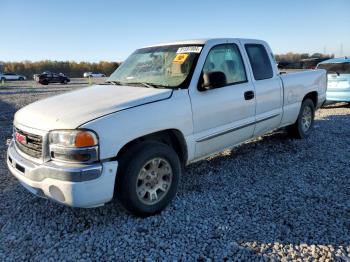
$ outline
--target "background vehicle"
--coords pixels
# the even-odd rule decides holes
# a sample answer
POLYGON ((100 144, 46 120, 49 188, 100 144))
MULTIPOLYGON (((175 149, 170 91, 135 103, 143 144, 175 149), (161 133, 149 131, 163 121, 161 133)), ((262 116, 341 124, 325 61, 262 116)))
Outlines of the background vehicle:
POLYGON ((350 102, 350 58, 345 57, 343 58, 336 58, 327 60, 322 62, 317 65, 317 68, 327 70, 328 85, 327 86, 327 96, 326 98, 327 102, 337 101, 340 102, 350 102))
POLYGON ((21 80, 26 80, 26 77, 22 75, 20 75, 13 73, 0 73, 0 81, 5 80, 18 80, 23 81, 21 80))
POLYGON ((45 71, 39 74, 34 74, 33 76, 33 80, 36 80, 34 81, 39 82, 39 76, 43 74, 51 74, 53 73, 49 71, 45 71))
POLYGON ((39 83, 43 85, 47 85, 51 83, 57 83, 66 84, 71 81, 70 80, 67 76, 62 73, 57 73, 45 72, 36 77, 37 78, 39 83))
POLYGON ((84 78, 91 77, 106 77, 105 74, 101 73, 91 72, 85 72, 83 75, 84 78))
POLYGON ((184 165, 190 164, 278 128, 285 127, 293 138, 304 138, 310 135, 313 126, 315 110, 324 103, 326 95, 326 70, 314 70, 280 75, 270 48, 265 41, 246 39, 225 38, 217 39, 183 41, 146 47, 136 51, 113 73, 105 84, 82 89, 36 102, 21 109, 14 116, 14 138, 9 145, 7 163, 10 170, 31 192, 71 206, 82 207, 93 207, 109 202, 115 194, 126 209, 139 216, 151 215, 161 211, 174 198, 184 165))
POLYGON ((329 59, 327 58, 309 58, 307 59, 303 59, 299 62, 301 62, 301 68, 304 69, 315 69, 318 63, 322 62, 323 61, 329 59))
POLYGON ((39 81, 39 78, 40 74, 34 74, 33 76, 33 80, 37 82, 39 81))

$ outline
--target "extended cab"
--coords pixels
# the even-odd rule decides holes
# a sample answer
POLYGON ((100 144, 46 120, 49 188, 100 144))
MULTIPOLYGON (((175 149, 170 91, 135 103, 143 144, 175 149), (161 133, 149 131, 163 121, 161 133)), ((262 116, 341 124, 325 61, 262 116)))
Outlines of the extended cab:
POLYGON ((14 119, 14 135, 8 149, 7 163, 10 170, 28 190, 35 194, 68 205, 78 207, 92 207, 101 205, 111 200, 115 194, 126 209, 135 215, 145 216, 160 212, 175 196, 183 165, 187 165, 275 129, 286 127, 291 136, 301 138, 309 136, 313 126, 315 110, 324 103, 326 95, 326 70, 316 70, 280 75, 271 50, 265 41, 227 38, 176 42, 145 47, 137 50, 112 74, 106 83, 51 97, 26 106, 16 113, 14 119))

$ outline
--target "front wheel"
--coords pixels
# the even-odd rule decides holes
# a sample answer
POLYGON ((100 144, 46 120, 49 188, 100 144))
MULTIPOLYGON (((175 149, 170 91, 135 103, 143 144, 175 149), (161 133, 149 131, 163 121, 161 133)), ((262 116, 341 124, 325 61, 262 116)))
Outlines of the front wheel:
POLYGON ((287 127, 288 132, 292 137, 300 139, 308 137, 313 127, 314 122, 315 108, 315 107, 312 100, 310 99, 305 99, 302 103, 298 117, 297 121, 294 124, 287 127))
POLYGON ((176 194, 177 188, 181 174, 181 166, 179 158, 174 150, 170 147, 160 142, 144 142, 134 147, 121 157, 118 172, 116 186, 117 194, 124 208, 134 215, 143 217, 152 215, 160 212, 169 204, 176 194))

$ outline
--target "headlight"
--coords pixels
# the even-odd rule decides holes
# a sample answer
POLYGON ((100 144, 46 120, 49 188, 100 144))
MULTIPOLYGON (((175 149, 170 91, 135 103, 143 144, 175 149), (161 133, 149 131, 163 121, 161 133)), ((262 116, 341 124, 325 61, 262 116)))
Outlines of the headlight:
POLYGON ((67 162, 93 162, 98 160, 98 138, 96 134, 92 131, 88 130, 56 130, 49 133, 49 142, 50 154, 51 158, 55 160, 59 160, 67 162))
POLYGON ((85 130, 60 130, 56 131, 51 131, 49 135, 49 140, 50 144, 53 144, 64 147, 82 147, 95 146, 98 144, 98 140, 96 134, 91 131, 85 130))

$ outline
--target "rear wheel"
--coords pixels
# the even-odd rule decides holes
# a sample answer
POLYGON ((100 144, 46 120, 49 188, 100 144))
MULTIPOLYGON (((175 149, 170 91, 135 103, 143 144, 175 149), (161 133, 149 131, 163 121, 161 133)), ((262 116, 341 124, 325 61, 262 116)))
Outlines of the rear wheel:
POLYGON ((292 137, 300 139, 308 137, 313 127, 314 121, 315 107, 311 99, 305 99, 302 103, 300 111, 298 117, 297 121, 294 124, 287 127, 288 132, 292 137))
POLYGON ((170 202, 176 194, 178 184, 181 174, 181 168, 180 161, 175 151, 170 147, 160 142, 143 142, 128 151, 120 158, 116 186, 116 192, 123 206, 131 213, 135 215, 144 217, 158 213, 164 209, 170 202))
POLYGON ((19 80, 22 81, 25 79, 23 77, 19 77, 19 80))
POLYGON ((45 80, 40 83, 43 85, 48 85, 50 83, 46 80, 45 80))
POLYGON ((64 79, 61 83, 66 85, 68 83, 67 79, 64 79))

